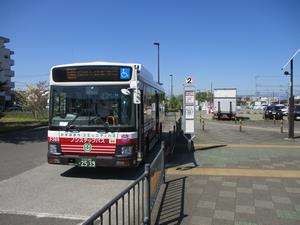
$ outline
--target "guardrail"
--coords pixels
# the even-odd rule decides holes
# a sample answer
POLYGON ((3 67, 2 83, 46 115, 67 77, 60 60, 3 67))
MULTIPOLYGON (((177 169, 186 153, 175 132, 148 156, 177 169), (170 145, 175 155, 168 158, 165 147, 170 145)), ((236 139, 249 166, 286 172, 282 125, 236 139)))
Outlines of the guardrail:
POLYGON ((122 225, 129 225, 133 224, 142 225, 151 225, 151 213, 158 193, 161 185, 164 181, 165 174, 164 163, 164 143, 162 143, 161 148, 159 152, 151 164, 145 164, 145 168, 144 173, 125 189, 115 197, 103 207, 81 224, 84 225, 107 224, 122 225))

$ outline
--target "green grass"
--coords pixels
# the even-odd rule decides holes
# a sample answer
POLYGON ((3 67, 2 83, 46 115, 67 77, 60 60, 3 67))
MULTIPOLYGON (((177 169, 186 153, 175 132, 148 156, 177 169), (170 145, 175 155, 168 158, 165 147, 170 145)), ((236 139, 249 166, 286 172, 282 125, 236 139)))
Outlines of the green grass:
POLYGON ((28 128, 40 126, 44 126, 48 124, 48 117, 47 113, 44 114, 39 117, 41 118, 35 119, 32 114, 33 113, 28 112, 6 112, 8 113, 4 113, 0 114, 0 132, 3 132, 28 128))

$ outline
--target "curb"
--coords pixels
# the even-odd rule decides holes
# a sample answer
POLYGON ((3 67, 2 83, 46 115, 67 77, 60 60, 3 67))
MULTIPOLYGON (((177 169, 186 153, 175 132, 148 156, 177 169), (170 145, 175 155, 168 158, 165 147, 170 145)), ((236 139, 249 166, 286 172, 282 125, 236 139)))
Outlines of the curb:
POLYGON ((21 131, 25 131, 27 130, 39 128, 48 127, 48 123, 45 123, 41 124, 30 126, 19 127, 14 129, 4 130, 6 131, 0 131, 1 136, 3 134, 8 134, 21 131))

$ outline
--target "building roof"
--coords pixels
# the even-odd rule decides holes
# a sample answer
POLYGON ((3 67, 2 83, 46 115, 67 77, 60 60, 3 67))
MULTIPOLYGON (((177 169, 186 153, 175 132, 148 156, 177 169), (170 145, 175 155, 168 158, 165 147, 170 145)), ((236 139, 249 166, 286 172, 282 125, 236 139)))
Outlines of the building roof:
POLYGON ((10 41, 9 38, 5 38, 7 37, 0 36, 0 40, 3 40, 5 42, 3 43, 8 43, 10 41))

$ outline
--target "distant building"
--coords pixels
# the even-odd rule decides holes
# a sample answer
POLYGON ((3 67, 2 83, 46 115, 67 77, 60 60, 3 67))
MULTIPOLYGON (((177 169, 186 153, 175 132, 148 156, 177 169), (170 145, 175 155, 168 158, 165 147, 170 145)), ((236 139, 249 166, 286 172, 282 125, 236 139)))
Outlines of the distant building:
POLYGON ((2 111, 8 106, 12 104, 12 90, 15 86, 14 82, 11 81, 11 78, 14 77, 14 71, 11 70, 11 66, 13 66, 15 61, 11 59, 11 55, 15 53, 6 47, 5 44, 9 42, 9 38, 1 37, 0 35, 0 111, 2 111))

